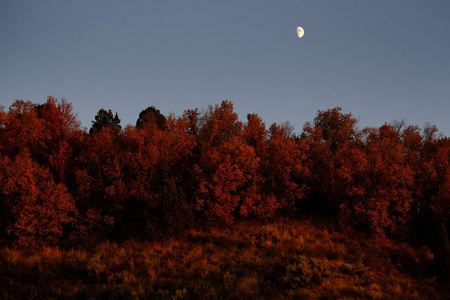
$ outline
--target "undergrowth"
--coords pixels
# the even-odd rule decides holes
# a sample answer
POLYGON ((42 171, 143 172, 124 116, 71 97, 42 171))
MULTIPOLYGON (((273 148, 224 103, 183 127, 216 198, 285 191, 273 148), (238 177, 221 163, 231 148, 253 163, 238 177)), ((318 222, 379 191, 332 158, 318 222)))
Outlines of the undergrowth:
POLYGON ((282 299, 287 298, 330 299, 442 299, 446 297, 445 288, 434 278, 426 274, 434 258, 427 248, 414 249, 409 245, 371 239, 360 234, 340 233, 327 224, 315 224, 306 220, 281 219, 272 223, 242 223, 233 227, 190 230, 182 237, 154 242, 103 243, 91 251, 48 248, 30 253, 8 248, 0 249, 0 299, 34 299, 43 298, 66 299, 282 299))

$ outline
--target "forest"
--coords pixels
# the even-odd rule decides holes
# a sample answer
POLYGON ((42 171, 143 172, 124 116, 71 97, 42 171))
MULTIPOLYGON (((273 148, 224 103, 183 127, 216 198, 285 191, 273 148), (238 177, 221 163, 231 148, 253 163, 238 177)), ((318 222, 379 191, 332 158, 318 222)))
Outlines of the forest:
POLYGON ((140 112, 135 125, 121 126, 119 114, 103 108, 98 111, 89 129, 83 128, 68 100, 49 97, 42 105, 17 99, 8 109, 0 106, 0 271, 2 298, 19 298, 46 297, 86 299, 119 298, 204 299, 231 298, 235 299, 307 297, 328 299, 343 298, 402 298, 407 292, 407 298, 441 298, 450 279, 450 248, 448 236, 450 205, 450 139, 441 135, 435 126, 427 124, 422 128, 398 120, 376 128, 359 128, 359 119, 337 107, 319 112, 296 134, 289 122, 267 126, 257 114, 247 114, 245 123, 239 119, 232 102, 226 100, 202 110, 189 108, 181 116, 165 115, 151 105, 140 112), (144 270, 151 257, 159 256, 161 265, 170 253, 171 270, 166 276, 156 262, 144 270), (215 270, 211 262, 201 271, 202 256, 214 252, 220 269, 215 270), (64 278, 65 289, 47 289, 39 277, 59 285, 59 278, 64 278), (397 281, 380 276, 382 282, 368 282, 378 274, 392 272, 397 281), (347 278, 349 285, 338 289, 330 278, 347 278), (133 267, 111 267, 126 264, 124 257, 134 257, 133 267), (188 254, 198 260, 188 262, 183 259, 188 254), (183 268, 191 270, 180 275, 183 268))

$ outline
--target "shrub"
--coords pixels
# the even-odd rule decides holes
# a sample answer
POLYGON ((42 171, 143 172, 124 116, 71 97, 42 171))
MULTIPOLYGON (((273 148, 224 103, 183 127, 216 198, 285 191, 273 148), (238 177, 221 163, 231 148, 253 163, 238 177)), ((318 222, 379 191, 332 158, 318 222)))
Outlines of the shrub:
POLYGON ((327 265, 323 262, 317 259, 313 258, 309 258, 303 255, 298 255, 294 263, 286 267, 286 274, 284 278, 284 282, 292 288, 296 288, 302 285, 311 284, 320 284, 322 281, 322 279, 330 276, 330 271, 327 265))
POLYGON ((95 255, 89 259, 88 263, 87 268, 89 272, 89 276, 98 277, 103 273, 104 273, 106 269, 106 265, 103 262, 100 256, 101 255, 95 255))
POLYGON ((344 263, 339 266, 339 270, 342 274, 349 275, 353 275, 357 274, 359 275, 363 273, 365 268, 363 264, 360 262, 353 263, 355 264, 344 263))

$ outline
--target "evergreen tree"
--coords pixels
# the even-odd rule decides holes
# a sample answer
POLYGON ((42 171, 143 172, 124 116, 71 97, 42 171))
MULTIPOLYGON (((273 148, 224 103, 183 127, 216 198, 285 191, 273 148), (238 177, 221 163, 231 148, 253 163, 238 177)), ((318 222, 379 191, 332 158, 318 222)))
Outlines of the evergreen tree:
POLYGON ((160 195, 160 211, 162 219, 164 232, 170 235, 183 233, 184 231, 193 227, 194 219, 194 215, 186 202, 186 198, 182 188, 177 185, 173 177, 171 177, 162 188, 160 195))
POLYGON ((105 127, 108 127, 112 129, 117 132, 121 129, 120 120, 117 113, 114 116, 111 110, 106 111, 105 109, 101 108, 95 117, 95 121, 92 121, 92 126, 90 129, 89 133, 92 134, 95 132, 97 132, 101 129, 105 127))
POLYGON ((447 231, 445 224, 441 221, 439 228, 436 244, 435 263, 438 269, 439 274, 444 282, 450 282, 450 246, 449 239, 447 231))
POLYGON ((145 126, 143 125, 155 123, 158 128, 158 129, 162 130, 166 129, 167 125, 166 124, 167 121, 165 116, 164 115, 160 113, 160 111, 153 106, 149 107, 148 107, 139 114, 139 117, 136 123, 136 127, 141 128, 145 126))

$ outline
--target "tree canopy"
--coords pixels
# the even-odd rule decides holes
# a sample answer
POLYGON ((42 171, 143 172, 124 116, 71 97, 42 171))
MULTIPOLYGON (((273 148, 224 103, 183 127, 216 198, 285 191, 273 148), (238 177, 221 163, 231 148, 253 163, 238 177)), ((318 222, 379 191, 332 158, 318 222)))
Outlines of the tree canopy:
POLYGON ((92 121, 92 125, 89 132, 91 134, 97 132, 103 128, 109 128, 116 132, 117 132, 121 129, 120 120, 117 113, 114 116, 111 110, 106 111, 105 109, 101 108, 98 112, 96 116, 94 121, 92 121))
POLYGON ((95 116, 88 134, 81 125, 69 102, 50 97, 42 105, 17 99, 8 110, 0 106, 0 238, 18 247, 88 245, 103 240, 150 239, 161 234, 181 234, 195 224, 219 224, 226 226, 239 221, 287 215, 297 217, 296 213, 315 209, 332 216, 342 228, 355 228, 369 232, 379 237, 402 237, 429 245, 445 262, 448 245, 438 244, 436 235, 429 235, 439 227, 441 236, 448 231, 450 210, 450 140, 437 134, 437 128, 428 124, 423 130, 400 122, 386 123, 379 127, 358 129, 358 120, 350 113, 343 113, 340 107, 318 112, 311 123, 306 123, 301 134, 296 134, 289 123, 267 125, 257 114, 248 114, 246 122, 240 121, 231 101, 224 101, 201 112, 197 109, 186 110, 181 116, 170 115, 166 117, 152 105, 141 112, 135 126, 129 125, 122 129, 118 115, 101 108, 95 116))

